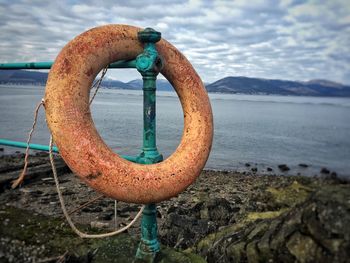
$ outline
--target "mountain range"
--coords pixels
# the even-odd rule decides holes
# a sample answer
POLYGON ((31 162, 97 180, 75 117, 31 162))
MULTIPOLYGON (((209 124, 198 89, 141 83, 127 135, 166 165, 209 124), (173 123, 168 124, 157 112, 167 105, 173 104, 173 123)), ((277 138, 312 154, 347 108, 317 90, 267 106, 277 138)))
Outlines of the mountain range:
MULTIPOLYGON (((206 88, 208 92, 220 93, 243 94, 285 95, 304 96, 321 96, 344 97, 350 97, 350 86, 345 85, 325 80, 313 80, 304 82, 300 81, 294 81, 271 79, 267 79, 243 77, 240 76, 236 77, 230 76, 232 77, 226 77, 210 84, 206 84, 206 88)), ((47 72, 43 72, 23 70, 0 70, 0 84, 23 85, 45 85, 48 74, 47 72)), ((113 88, 138 90, 142 88, 142 80, 138 79, 126 82, 106 78, 102 83, 103 88, 113 88)), ((170 83, 164 79, 157 79, 157 90, 166 91, 172 91, 174 90, 170 83)))

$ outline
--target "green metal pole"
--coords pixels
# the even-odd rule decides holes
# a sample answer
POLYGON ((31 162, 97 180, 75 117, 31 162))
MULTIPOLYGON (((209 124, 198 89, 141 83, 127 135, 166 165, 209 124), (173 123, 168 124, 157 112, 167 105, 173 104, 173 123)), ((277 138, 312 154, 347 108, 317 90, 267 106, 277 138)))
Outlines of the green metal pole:
MULTIPOLYGON (((27 144, 26 142, 22 142, 4 139, 0 139, 0 145, 2 145, 20 148, 27 148, 27 144)), ((38 144, 34 144, 30 143, 29 146, 29 148, 34 150, 49 151, 49 146, 45 145, 38 144)), ((135 156, 121 155, 122 158, 132 162, 137 162, 138 156, 135 156)), ((53 152, 54 152, 58 153, 59 151, 57 147, 55 146, 53 146, 53 152)))
MULTIPOLYGON (((0 68, 1 70, 20 69, 50 69, 53 64, 53 62, 21 62, 17 63, 0 63, 0 68)), ((122 60, 110 64, 108 68, 136 68, 136 61, 134 60, 122 60)))
MULTIPOLYGON (((136 58, 136 67, 143 77, 143 99, 144 104, 143 113, 144 124, 143 131, 143 148, 141 153, 138 158, 137 163, 150 164, 160 162, 163 160, 163 156, 158 152, 156 145, 156 78, 162 67, 162 61, 158 54, 155 45, 161 38, 161 34, 150 28, 146 28, 146 29, 138 33, 138 38, 144 45, 144 52, 136 58)), ((157 254, 160 250, 160 244, 157 237, 157 224, 156 215, 157 213, 155 204, 147 204, 143 212, 141 224, 141 240, 136 255, 136 259, 142 259, 143 262, 153 262, 157 254)))
MULTIPOLYGON (((14 141, 5 139, 0 139, 0 145, 4 145, 14 147, 23 148, 27 148, 27 143, 25 142, 14 141)), ((30 143, 29 146, 29 148, 34 150, 49 151, 49 146, 45 145, 38 144, 34 144, 30 143)), ((58 152, 58 148, 55 146, 52 147, 53 152, 58 152)))

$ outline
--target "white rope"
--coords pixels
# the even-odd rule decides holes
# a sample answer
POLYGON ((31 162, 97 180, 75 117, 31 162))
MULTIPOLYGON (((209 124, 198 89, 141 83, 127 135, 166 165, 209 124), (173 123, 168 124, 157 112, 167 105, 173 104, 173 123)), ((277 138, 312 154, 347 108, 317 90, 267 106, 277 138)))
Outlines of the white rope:
POLYGON ((44 99, 42 99, 40 103, 38 103, 35 109, 34 114, 34 119, 31 130, 30 131, 27 140, 27 144, 25 154, 24 167, 19 177, 19 178, 12 182, 12 189, 16 188, 16 187, 22 183, 26 174, 27 169, 28 165, 29 149, 30 149, 29 147, 32 137, 37 121, 38 113, 41 106, 44 105, 44 99))
MULTIPOLYGON (((145 206, 142 206, 141 208, 133 220, 129 224, 122 228, 115 231, 110 232, 102 234, 89 234, 82 232, 76 227, 67 211, 63 197, 60 188, 56 169, 53 157, 52 147, 53 145, 53 138, 51 134, 50 138, 49 151, 50 157, 50 161, 52 168, 54 178, 58 195, 62 210, 67 221, 70 226, 75 233, 82 238, 101 238, 113 236, 121 233, 125 231, 133 225, 141 216, 145 206)), ((99 89, 104 76, 107 72, 108 66, 102 70, 101 76, 99 80, 93 84, 92 88, 96 87, 95 91, 89 102, 90 106, 94 99, 99 89)), ((117 202, 115 199, 115 219, 114 223, 116 228, 116 214, 117 202)))
POLYGON ((114 200, 114 226, 116 230, 117 228, 117 200, 114 200))
POLYGON ((102 71, 101 76, 98 81, 97 81, 92 85, 91 89, 94 89, 92 88, 96 87, 95 91, 93 95, 90 100, 89 104, 90 106, 93 101, 101 85, 103 79, 106 74, 108 69, 108 64, 102 71))
POLYGON ((133 225, 140 217, 141 216, 145 206, 142 206, 142 207, 133 220, 126 226, 118 230, 111 232, 100 234, 89 234, 82 232, 76 227, 68 213, 66 208, 62 194, 60 189, 59 184, 56 167, 54 162, 52 149, 53 145, 53 139, 51 135, 50 140, 49 149, 50 161, 52 168, 54 178, 58 195, 62 210, 67 221, 70 226, 75 233, 82 238, 101 238, 113 236, 121 233, 125 231, 133 225))

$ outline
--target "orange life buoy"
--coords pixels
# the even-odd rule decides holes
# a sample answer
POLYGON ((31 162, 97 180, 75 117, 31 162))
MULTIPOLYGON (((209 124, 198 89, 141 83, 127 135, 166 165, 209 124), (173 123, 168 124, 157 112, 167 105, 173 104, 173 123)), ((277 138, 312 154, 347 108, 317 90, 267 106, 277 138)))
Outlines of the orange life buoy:
POLYGON ((91 84, 101 69, 115 61, 133 59, 143 51, 142 44, 138 41, 137 34, 140 28, 123 25, 108 25, 91 29, 78 36, 67 44, 58 55, 50 71, 46 87, 45 98, 46 119, 50 130, 61 155, 69 167, 90 186, 105 195, 121 201, 146 204, 161 201, 177 195, 192 183, 200 173, 206 162, 211 148, 213 133, 213 123, 211 107, 207 93, 199 76, 185 57, 173 46, 163 39, 155 45, 164 62, 164 66, 161 72, 170 82, 175 89, 180 99, 184 115, 184 128, 181 141, 175 152, 168 158, 160 163, 148 165, 133 163, 125 160, 111 150, 104 142, 98 133, 93 122, 89 106, 89 97, 91 84))

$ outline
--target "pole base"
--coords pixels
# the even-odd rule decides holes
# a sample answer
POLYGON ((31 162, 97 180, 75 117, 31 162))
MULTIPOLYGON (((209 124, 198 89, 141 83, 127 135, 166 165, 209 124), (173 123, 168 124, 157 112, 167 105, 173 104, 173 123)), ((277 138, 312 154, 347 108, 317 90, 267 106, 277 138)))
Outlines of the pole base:
POLYGON ((136 261, 134 262, 142 262, 149 263, 153 263, 156 257, 160 250, 160 246, 158 240, 156 239, 149 242, 147 242, 147 245, 142 239, 137 250, 136 255, 136 261))

